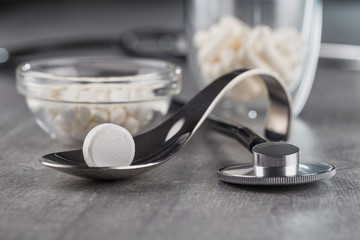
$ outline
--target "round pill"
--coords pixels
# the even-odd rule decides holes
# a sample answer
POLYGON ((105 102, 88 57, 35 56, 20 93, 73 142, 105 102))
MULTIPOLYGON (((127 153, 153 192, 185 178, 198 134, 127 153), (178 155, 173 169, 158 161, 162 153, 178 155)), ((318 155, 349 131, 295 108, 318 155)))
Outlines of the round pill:
POLYGON ((114 124, 106 123, 97 126, 92 129, 87 135, 84 141, 83 148, 83 155, 86 162, 88 166, 93 167, 116 167, 129 166, 133 160, 135 153, 135 144, 132 135, 124 128, 114 124))

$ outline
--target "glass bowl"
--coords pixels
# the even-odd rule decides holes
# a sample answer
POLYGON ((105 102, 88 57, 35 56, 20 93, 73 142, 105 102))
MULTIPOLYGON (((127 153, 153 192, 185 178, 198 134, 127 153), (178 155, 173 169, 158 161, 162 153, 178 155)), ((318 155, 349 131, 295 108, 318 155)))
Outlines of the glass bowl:
MULTIPOLYGON (((301 111, 307 99, 311 89, 317 65, 321 38, 322 16, 322 0, 316 0, 212 0, 188 0, 186 12, 188 45, 190 49, 189 54, 189 60, 192 71, 201 88, 225 73, 242 68, 266 68, 277 72, 286 84, 291 93, 293 101, 293 115, 297 116, 301 111)), ((239 106, 239 103, 246 104, 264 95, 265 87, 256 79, 250 79, 238 85, 226 98, 231 101, 233 107, 239 106)))
POLYGON ((134 136, 156 125, 161 118, 167 113, 172 97, 180 93, 181 87, 181 68, 166 61, 111 57, 77 57, 75 58, 63 58, 38 60, 24 63, 18 66, 16 72, 18 92, 25 96, 28 107, 35 117, 37 124, 54 139, 70 144, 81 143, 89 131, 98 124, 107 123, 112 123, 123 126, 134 136))

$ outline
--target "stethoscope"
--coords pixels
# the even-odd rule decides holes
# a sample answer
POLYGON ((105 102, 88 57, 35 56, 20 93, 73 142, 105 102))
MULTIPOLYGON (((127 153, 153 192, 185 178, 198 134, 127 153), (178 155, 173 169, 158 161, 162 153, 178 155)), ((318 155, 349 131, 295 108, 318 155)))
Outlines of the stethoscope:
MULTIPOLYGON (((283 142, 269 142, 255 133, 250 129, 244 126, 235 125, 227 122, 224 119, 211 115, 209 119, 217 129, 226 134, 235 138, 252 153, 252 162, 223 168, 218 171, 218 178, 224 181, 237 184, 260 185, 287 185, 309 183, 329 178, 335 175, 336 171, 335 166, 324 163, 300 163, 299 150, 298 146, 283 142)), ((4 66, 8 67, 16 64, 18 58, 32 54, 53 50, 57 50, 102 47, 115 47, 120 49, 131 56, 154 57, 162 58, 179 61, 185 59, 185 53, 184 46, 175 45, 182 36, 181 32, 175 31, 167 31, 141 30, 126 33, 112 40, 105 38, 82 40, 44 44, 40 43, 36 45, 10 49, 0 48, 0 66, 4 66)), ((277 127, 283 125, 290 126, 290 122, 281 123, 281 119, 276 118, 282 114, 290 115, 288 110, 284 113, 278 112, 267 118, 267 130, 265 134, 270 141, 286 140, 285 135, 277 134, 277 127), (268 129, 273 129, 273 131, 268 131, 268 129)), ((41 162, 45 165, 55 168, 61 165, 56 165, 56 154, 43 157, 41 162)), ((267 88, 270 93, 275 93, 270 96, 272 105, 277 106, 277 102, 276 93, 279 89, 276 85, 267 84, 267 88)), ((72 168, 70 166, 65 169, 60 168, 56 170, 64 171, 72 168)), ((279 110, 279 109, 273 107, 273 113, 279 110)), ((76 171, 80 168, 72 166, 76 171)), ((59 159, 64 161, 64 156, 59 159)), ((291 100, 286 99, 287 103, 291 100)), ((287 117, 289 122, 291 118, 287 117)))

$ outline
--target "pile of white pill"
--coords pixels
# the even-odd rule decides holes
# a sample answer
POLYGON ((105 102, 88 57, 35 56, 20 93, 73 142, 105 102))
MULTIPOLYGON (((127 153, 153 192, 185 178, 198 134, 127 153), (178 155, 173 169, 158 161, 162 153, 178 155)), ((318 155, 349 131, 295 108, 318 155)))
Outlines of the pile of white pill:
POLYGON ((103 123, 111 123, 122 126, 134 135, 142 128, 146 126, 153 120, 156 113, 163 115, 167 113, 169 105, 169 99, 165 98, 156 98, 152 90, 148 85, 140 84, 127 84, 130 86, 121 86, 114 84, 92 84, 88 87, 84 84, 80 85, 74 84, 68 84, 65 86, 63 85, 40 88, 41 94, 46 100, 41 100, 33 98, 27 98, 27 103, 30 109, 37 117, 38 122, 52 137, 67 141, 74 140, 78 142, 83 141, 87 133, 96 126, 103 123))
MULTIPOLYGON (((213 81, 220 76, 230 71, 241 68, 264 68, 276 71, 289 86, 294 80, 297 67, 301 64, 303 41, 299 32, 294 28, 284 28, 272 29, 268 26, 264 25, 259 25, 252 28, 240 20, 232 16, 223 16, 219 22, 206 31, 199 31, 194 36, 194 44, 197 49, 197 58, 203 79, 207 82, 213 81)), ((233 92, 236 96, 240 96, 245 100, 250 99, 261 94, 265 89, 259 81, 250 80, 240 83, 233 92)))

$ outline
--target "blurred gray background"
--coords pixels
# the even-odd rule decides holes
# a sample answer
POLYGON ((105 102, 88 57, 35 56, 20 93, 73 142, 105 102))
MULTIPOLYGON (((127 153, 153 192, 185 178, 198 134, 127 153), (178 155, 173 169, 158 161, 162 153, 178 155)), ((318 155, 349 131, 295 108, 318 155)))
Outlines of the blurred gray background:
MULTIPOLYGON (((0 0, 0 46, 17 45, 45 38, 53 38, 57 39, 79 37, 85 37, 120 33, 136 27, 141 27, 154 26, 179 29, 183 29, 184 21, 184 0, 173 0, 169 1, 165 0, 123 0, 119 1, 113 0, 104 0, 100 1, 86 0, 62 0, 44 1, 36 0, 30 1, 8 0, 0 0)), ((324 0, 323 42, 354 44, 360 45, 360 33, 358 24, 360 21, 360 1, 356 0, 324 0)))
MULTIPOLYGON (((151 30, 155 27, 160 28, 183 31, 185 23, 185 15, 186 1, 182 0, 120 0, 104 0, 100 1, 92 0, 54 0, 50 1, 38 0, 29 1, 11 0, 0 0, 0 46, 12 50, 26 47, 32 49, 35 44, 41 47, 45 44, 72 40, 102 38, 109 39, 118 39, 121 34, 138 28, 151 30)), ((360 32, 357 27, 360 20, 360 1, 350 0, 324 0, 323 29, 323 42, 360 45, 360 32)), ((38 53, 31 55, 23 55, 19 58, 12 58, 10 65, 0 64, 0 70, 8 75, 8 79, 15 79, 14 70, 17 64, 31 59, 49 57, 54 55, 53 49, 45 49, 38 53)), ((125 53, 116 48, 109 47, 96 49, 92 47, 90 52, 89 48, 83 50, 76 48, 55 51, 56 55, 85 55, 89 54, 112 55, 124 55, 125 53)), ((190 74, 183 61, 175 61, 183 67, 184 81, 182 96, 188 97, 194 95, 196 91, 190 74)), ((330 53, 332 58, 342 54, 344 58, 350 55, 358 59, 360 55, 360 50, 352 48, 344 52, 343 48, 334 50, 332 45, 330 53)), ((339 68, 339 62, 334 63, 339 68)), ((358 70, 358 64, 354 67, 358 70)), ((174 59, 166 59, 172 61, 174 59)))

